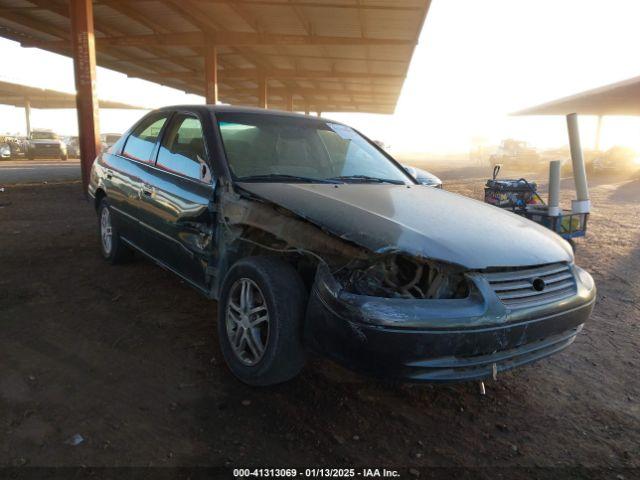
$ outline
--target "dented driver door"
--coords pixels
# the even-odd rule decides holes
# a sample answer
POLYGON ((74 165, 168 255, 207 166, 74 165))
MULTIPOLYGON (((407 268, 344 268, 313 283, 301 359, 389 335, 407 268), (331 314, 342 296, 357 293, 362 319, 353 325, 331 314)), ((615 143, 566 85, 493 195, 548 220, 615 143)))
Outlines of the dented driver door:
POLYGON ((142 201, 153 242, 148 248, 151 255, 198 287, 207 288, 207 268, 212 251, 213 227, 213 215, 210 209, 210 202, 213 197, 214 185, 199 118, 193 114, 177 113, 172 117, 171 122, 166 129, 158 151, 154 172, 148 184, 143 187, 142 201))

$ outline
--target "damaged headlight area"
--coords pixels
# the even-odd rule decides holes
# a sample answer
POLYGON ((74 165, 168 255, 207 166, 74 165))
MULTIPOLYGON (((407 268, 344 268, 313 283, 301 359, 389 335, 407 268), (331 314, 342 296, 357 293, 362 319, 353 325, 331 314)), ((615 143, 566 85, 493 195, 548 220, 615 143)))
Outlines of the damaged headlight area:
POLYGON ((364 266, 360 265, 352 268, 344 268, 335 274, 336 279, 342 284, 346 291, 354 294, 390 298, 425 299, 457 299, 466 298, 469 294, 469 283, 462 270, 457 269, 450 265, 422 260, 399 254, 390 254, 380 258, 372 264, 364 266))
MULTIPOLYGON (((261 248, 270 253, 293 254, 305 255, 316 267, 324 264, 344 291, 358 295, 385 298, 426 299, 464 299, 470 295, 470 284, 463 269, 450 264, 415 257, 399 252, 380 254, 368 251, 334 236, 314 225, 282 209, 275 208, 271 205, 226 194, 222 209, 221 221, 224 226, 225 244, 232 245, 237 241, 261 248)), ((243 251, 247 255, 257 255, 255 251, 243 251)))

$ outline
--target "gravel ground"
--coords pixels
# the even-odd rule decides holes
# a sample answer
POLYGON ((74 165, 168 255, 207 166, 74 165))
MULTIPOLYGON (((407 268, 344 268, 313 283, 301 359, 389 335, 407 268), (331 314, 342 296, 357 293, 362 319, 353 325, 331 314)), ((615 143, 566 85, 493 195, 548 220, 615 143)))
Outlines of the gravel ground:
MULTIPOLYGON (((418 476, 420 467, 471 467, 479 478, 544 476, 579 475, 571 468, 582 467, 581 475, 631 479, 640 472, 640 361, 640 284, 640 180, 600 182, 591 190, 594 207, 587 239, 578 245, 577 262, 593 273, 599 289, 595 313, 571 348, 551 358, 506 374, 487 384, 487 395, 480 396, 477 383, 442 386, 388 384, 361 377, 320 358, 312 358, 299 379, 274 388, 254 389, 237 382, 223 365, 214 328, 216 303, 205 299, 178 279, 141 258, 125 266, 109 267, 100 259, 95 214, 83 198, 79 183, 8 187, 0 196, 0 457, 0 465, 9 466, 392 466, 418 476)), ((483 182, 452 175, 446 188, 479 198, 483 182)))

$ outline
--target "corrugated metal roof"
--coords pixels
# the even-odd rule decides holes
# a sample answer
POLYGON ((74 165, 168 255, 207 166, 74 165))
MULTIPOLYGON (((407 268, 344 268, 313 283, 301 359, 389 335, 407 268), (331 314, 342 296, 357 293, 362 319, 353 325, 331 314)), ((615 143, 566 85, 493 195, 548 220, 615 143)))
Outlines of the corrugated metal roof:
MULTIPOLYGON (((291 92, 295 110, 350 111, 391 113, 394 109, 431 0, 141 0, 134 2, 115 0, 95 0, 94 5, 94 20, 97 42, 98 65, 203 96, 205 89, 203 55, 208 42, 217 43, 219 59, 219 97, 222 102, 243 105, 257 105, 259 77, 267 76, 269 106, 283 109, 285 92, 291 92)), ((69 30, 69 2, 64 0, 0 0, 0 35, 20 42, 25 46, 34 46, 70 56, 69 30)))
MULTIPOLYGON (((0 81, 0 104, 11 105, 18 107, 24 107, 27 100, 32 108, 43 109, 70 108, 76 108, 76 95, 72 93, 63 92, 47 89, 43 89, 4 81, 0 81)), ((123 103, 105 100, 99 100, 99 108, 126 109, 143 109, 145 108, 123 103)))

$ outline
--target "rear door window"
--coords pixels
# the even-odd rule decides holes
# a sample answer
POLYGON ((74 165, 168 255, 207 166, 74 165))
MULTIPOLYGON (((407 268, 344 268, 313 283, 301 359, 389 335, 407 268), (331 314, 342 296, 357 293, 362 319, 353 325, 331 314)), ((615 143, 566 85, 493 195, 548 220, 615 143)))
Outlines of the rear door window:
POLYGON ((197 117, 187 114, 177 114, 172 121, 163 137, 157 160, 157 167, 189 178, 209 183, 211 182, 211 170, 206 161, 206 153, 201 122, 197 117))
POLYGON ((168 114, 163 114, 160 116, 152 116, 139 124, 128 138, 123 149, 122 155, 128 158, 140 161, 149 162, 159 135, 168 117, 168 114))

